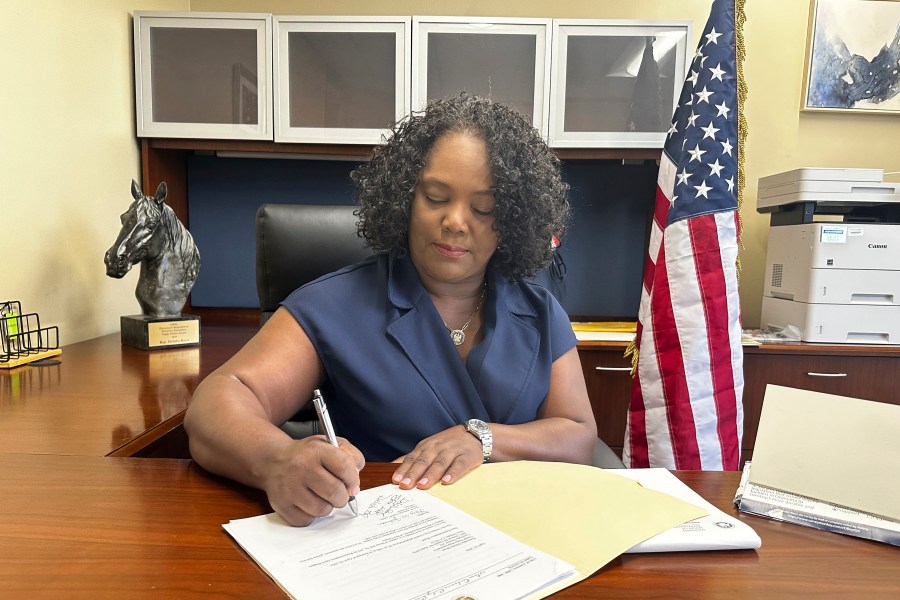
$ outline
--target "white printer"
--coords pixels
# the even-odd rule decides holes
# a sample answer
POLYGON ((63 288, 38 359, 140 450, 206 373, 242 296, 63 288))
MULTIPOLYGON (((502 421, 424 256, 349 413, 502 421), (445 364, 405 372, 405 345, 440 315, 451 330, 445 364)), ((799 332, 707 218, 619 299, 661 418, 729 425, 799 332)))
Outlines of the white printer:
POLYGON ((770 213, 771 225, 769 235, 761 320, 761 328, 779 330, 792 327, 799 331, 800 339, 806 342, 880 344, 900 344, 900 184, 883 182, 883 171, 875 169, 832 169, 804 168, 759 179, 757 210, 762 213, 770 213))

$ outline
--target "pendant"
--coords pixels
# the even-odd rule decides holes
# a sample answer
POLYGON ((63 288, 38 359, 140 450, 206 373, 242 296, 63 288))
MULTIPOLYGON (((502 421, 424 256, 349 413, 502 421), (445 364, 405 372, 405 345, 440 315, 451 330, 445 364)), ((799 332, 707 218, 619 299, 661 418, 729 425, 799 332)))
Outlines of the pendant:
POLYGON ((450 331, 450 336, 453 342, 457 346, 462 345, 465 341, 465 334, 463 330, 459 329, 450 331))

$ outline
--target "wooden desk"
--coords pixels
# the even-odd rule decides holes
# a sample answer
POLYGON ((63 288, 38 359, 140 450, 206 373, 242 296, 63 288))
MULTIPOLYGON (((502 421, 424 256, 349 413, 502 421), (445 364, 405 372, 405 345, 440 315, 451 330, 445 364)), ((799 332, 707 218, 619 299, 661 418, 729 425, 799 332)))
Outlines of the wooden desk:
POLYGON ((118 333, 62 347, 59 365, 40 367, 28 365, 9 370, 0 370, 0 453, 64 454, 102 456, 159 455, 187 457, 184 435, 178 435, 188 400, 199 381, 237 351, 258 329, 251 325, 214 325, 202 323, 201 346, 144 351, 122 346, 118 333))
MULTIPOLYGON (((752 458, 766 385, 772 384, 900 405, 896 391, 900 385, 900 346, 829 345, 802 343, 744 346, 743 368, 745 384, 742 400, 744 409, 744 428, 741 463, 752 458)), ((578 344, 579 354, 600 437, 621 457, 627 412, 631 396, 632 380, 630 374, 631 358, 623 356, 628 343, 618 342, 585 341, 578 344)))
MULTIPOLYGON (((0 590, 10 597, 77 597, 81 598, 200 597, 285 598, 283 593, 220 527, 229 520, 270 512, 262 493, 207 474, 189 460, 0 454, 0 590)), ((749 516, 739 516, 758 531, 764 543, 759 550, 643 555, 629 555, 616 559, 592 577, 559 593, 555 598, 684 598, 689 600, 751 598, 895 598, 900 587, 900 550, 894 547, 749 516)), ((736 472, 682 472, 677 475, 716 505, 735 515, 731 500, 739 478, 736 472)), ((369 464, 362 473, 363 488, 386 483, 394 467, 387 464, 369 464)))

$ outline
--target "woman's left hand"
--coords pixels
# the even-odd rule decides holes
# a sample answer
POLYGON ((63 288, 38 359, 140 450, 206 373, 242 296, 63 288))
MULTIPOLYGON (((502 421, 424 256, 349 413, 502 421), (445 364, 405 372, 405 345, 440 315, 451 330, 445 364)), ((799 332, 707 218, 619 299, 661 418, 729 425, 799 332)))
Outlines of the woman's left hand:
POLYGON ((444 430, 421 441, 411 452, 393 461, 401 463, 391 478, 402 489, 410 489, 414 487, 421 489, 428 489, 437 483, 450 484, 483 463, 483 455, 480 441, 460 425, 444 430))

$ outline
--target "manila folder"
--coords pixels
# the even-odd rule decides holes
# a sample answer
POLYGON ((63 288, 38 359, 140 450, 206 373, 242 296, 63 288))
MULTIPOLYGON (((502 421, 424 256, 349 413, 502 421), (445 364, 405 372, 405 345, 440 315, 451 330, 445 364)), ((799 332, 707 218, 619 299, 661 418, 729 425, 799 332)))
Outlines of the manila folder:
POLYGON ((769 384, 766 391, 750 471, 750 483, 784 491, 900 521, 900 426, 900 406, 778 386, 769 384))

